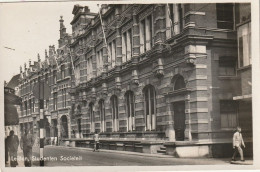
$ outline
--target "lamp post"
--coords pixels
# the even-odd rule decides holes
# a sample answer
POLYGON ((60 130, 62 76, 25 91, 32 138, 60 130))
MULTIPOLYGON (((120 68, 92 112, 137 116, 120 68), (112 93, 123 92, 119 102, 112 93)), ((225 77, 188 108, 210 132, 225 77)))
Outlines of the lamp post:
POLYGON ((33 90, 33 95, 38 99, 39 103, 39 107, 40 123, 40 166, 44 166, 43 150, 44 148, 44 100, 49 98, 50 94, 50 89, 48 85, 44 82, 41 82, 40 74, 39 73, 38 82, 34 87, 33 90))

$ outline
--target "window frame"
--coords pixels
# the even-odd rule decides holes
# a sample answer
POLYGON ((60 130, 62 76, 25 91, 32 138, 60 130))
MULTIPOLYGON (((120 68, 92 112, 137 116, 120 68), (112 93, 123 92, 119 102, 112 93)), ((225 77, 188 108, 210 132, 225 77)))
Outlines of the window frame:
POLYGON ((220 128, 225 130, 226 129, 235 129, 238 125, 238 103, 236 101, 232 100, 220 100, 219 103, 220 109, 219 107, 220 111, 220 128), (227 126, 223 126, 224 124, 222 123, 223 119, 222 118, 224 115, 228 117, 226 118, 228 120, 227 122, 227 126), (232 121, 229 121, 230 117, 229 119, 230 116, 233 116, 233 119, 235 115, 235 124, 232 126, 233 125, 229 123, 232 121), (232 108, 229 107, 231 106, 232 108), (233 108, 235 109, 232 109, 233 108))
POLYGON ((153 85, 147 85, 144 89, 143 91, 144 93, 145 117, 145 127, 147 131, 151 131, 156 130, 156 124, 157 126, 156 117, 157 113, 156 106, 156 91, 153 85), (153 121, 153 117, 155 118, 154 123, 153 121), (149 120, 148 118, 149 115, 149 120))
POLYGON ((110 99, 112 111, 112 118, 113 124, 112 128, 114 132, 115 132, 119 131, 118 118, 119 120, 118 116, 119 118, 118 114, 119 116, 118 100, 118 97, 116 95, 112 95, 110 99))
POLYGON ((234 16, 235 18, 234 13, 234 5, 231 3, 216 3, 216 16, 217 28, 222 29, 226 29, 233 30, 235 29, 234 24, 235 26, 234 16), (230 24, 230 26, 226 26, 222 24, 230 24), (227 8, 231 8, 231 12, 230 10, 229 12, 230 9, 227 8), (230 17, 231 16, 230 20, 228 17, 230 17), (232 24, 232 29, 231 27, 232 24))
POLYGON ((220 76, 228 77, 232 77, 237 75, 237 65, 236 58, 232 56, 220 56, 219 59, 218 63, 219 67, 218 74, 220 76), (229 74, 230 69, 232 69, 232 74, 229 74), (223 70, 224 68, 225 72, 223 74, 223 70))
POLYGON ((127 131, 134 131, 135 129, 135 99, 134 92, 130 90, 125 93, 125 103, 127 118, 127 131), (130 128, 129 126, 131 123, 132 127, 130 128))

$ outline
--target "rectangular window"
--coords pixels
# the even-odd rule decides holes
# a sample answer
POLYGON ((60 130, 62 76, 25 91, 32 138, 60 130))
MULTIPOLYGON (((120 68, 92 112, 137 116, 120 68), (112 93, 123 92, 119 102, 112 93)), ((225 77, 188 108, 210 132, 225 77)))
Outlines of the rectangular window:
POLYGON ((66 89, 62 89, 62 107, 65 108, 66 106, 66 89))
POLYGON ((27 101, 24 102, 25 108, 25 115, 28 115, 28 112, 27 101))
POLYGON ((104 100, 100 100, 99 103, 99 110, 101 122, 101 131, 104 132, 105 130, 105 120, 106 122, 105 115, 105 111, 104 100))
POLYGON ((89 60, 89 68, 90 68, 89 73, 89 77, 91 80, 92 76, 93 69, 92 62, 92 57, 90 57, 89 60))
POLYGON ((238 34, 238 44, 239 50, 238 48, 239 63, 239 67, 243 67, 246 66, 251 65, 251 26, 250 22, 239 27, 237 32, 238 34))
POLYGON ((123 60, 122 58, 123 63, 127 61, 126 59, 127 55, 127 34, 128 33, 124 32, 122 38, 123 39, 122 42, 122 52, 123 60))
POLYGON ((143 19, 140 23, 140 50, 141 54, 144 53, 152 48, 153 44, 153 24, 152 15, 148 15, 150 16, 145 17, 145 19, 143 19))
POLYGON ((179 18, 178 19, 179 23, 179 27, 180 33, 183 29, 183 10, 181 4, 178 4, 178 10, 179 18))
POLYGON ((141 24, 140 29, 140 50, 141 54, 146 52, 146 24, 145 20, 146 19, 142 20, 140 26, 141 24))
POLYGON ((221 128, 235 128, 237 125, 237 103, 235 101, 231 100, 220 100, 220 110, 221 124, 221 128))
POLYGON ((95 123, 94 124, 95 120, 94 115, 93 105, 94 107, 93 103, 90 103, 89 106, 89 116, 91 124, 90 128, 91 126, 90 131, 93 132, 95 131, 95 125, 94 127, 95 123))
POLYGON ((132 54, 132 31, 130 28, 127 32, 127 54, 126 52, 127 58, 126 56, 127 61, 130 60, 131 60, 132 54))
POLYGON ((57 110, 57 92, 55 93, 53 93, 53 110, 57 110))
POLYGON ((45 100, 45 108, 48 109, 49 101, 50 100, 45 100))
POLYGON ((217 20, 217 28, 224 29, 229 29, 233 30, 234 25, 233 16, 233 4, 229 3, 218 3, 216 4, 217 20))
POLYGON ((151 49, 153 45, 153 27, 152 16, 151 15, 147 17, 147 19, 149 23, 149 35, 150 43, 149 47, 151 47, 148 49, 151 49))
POLYGON ((116 63, 117 49, 116 44, 116 40, 114 40, 113 42, 113 46, 112 50, 113 48, 112 62, 112 67, 114 67, 116 63))
POLYGON ((111 42, 108 44, 109 48, 108 46, 109 50, 109 54, 108 59, 109 68, 111 68, 112 64, 111 61, 112 63, 111 59, 112 60, 113 53, 112 46, 112 42, 111 42))
POLYGON ((219 75, 222 76, 232 76, 236 75, 236 61, 234 57, 224 56, 223 56, 219 58, 219 75))
POLYGON ((45 74, 45 81, 48 85, 48 74, 45 74))
POLYGON ((65 77, 65 65, 62 65, 61 68, 61 79, 64 79, 65 77))
POLYGON ((175 26, 174 21, 175 23, 174 16, 174 4, 170 4, 168 5, 167 3, 165 10, 166 8, 166 13, 165 11, 166 17, 166 30, 167 28, 166 35, 167 39, 171 38, 174 34, 174 24, 175 26))
POLYGON ((22 117, 24 113, 23 112, 23 105, 21 103, 20 107, 21 115, 22 117))
POLYGON ((244 66, 243 61, 243 37, 239 37, 239 41, 238 39, 239 43, 238 41, 239 47, 239 62, 240 62, 239 66, 242 67, 244 66))
POLYGON ((32 101, 32 112, 35 112, 35 98, 33 98, 32 101))
POLYGON ((30 98, 29 103, 29 107, 31 113, 32 111, 32 102, 30 98))
POLYGON ((98 62, 97 65, 98 63, 97 68, 97 74, 98 76, 102 73, 103 69, 103 50, 102 49, 99 51, 97 51, 98 56, 97 59, 98 62))
POLYGON ((56 84, 57 80, 57 71, 53 71, 53 84, 56 84))
POLYGON ((81 119, 79 119, 77 120, 78 126, 78 132, 81 133, 81 119))

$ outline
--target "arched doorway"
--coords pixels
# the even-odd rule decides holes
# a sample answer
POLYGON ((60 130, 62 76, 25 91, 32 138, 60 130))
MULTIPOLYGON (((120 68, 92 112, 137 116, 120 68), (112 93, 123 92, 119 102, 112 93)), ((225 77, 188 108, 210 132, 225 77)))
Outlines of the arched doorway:
MULTIPOLYGON (((178 141, 184 141, 185 137, 185 127, 186 129, 185 122, 185 102, 184 100, 182 101, 178 101, 173 103, 174 118, 174 122, 175 138, 178 141)), ((181 75, 177 75, 174 81, 174 91, 180 91, 184 89, 185 89, 186 85, 185 84, 184 79, 181 75)))
POLYGON ((110 100, 112 109, 112 115, 113 123, 113 127, 112 131, 116 132, 119 131, 119 127, 118 114, 119 110, 118 109, 118 99, 116 95, 112 95, 114 96, 111 96, 110 100))
POLYGON ((154 86, 150 85, 148 85, 144 87, 143 91, 144 95, 145 115, 146 129, 147 131, 156 130, 156 94, 154 86))
POLYGON ((68 138, 68 125, 67 116, 65 115, 64 114, 61 118, 61 137, 64 138, 68 138))

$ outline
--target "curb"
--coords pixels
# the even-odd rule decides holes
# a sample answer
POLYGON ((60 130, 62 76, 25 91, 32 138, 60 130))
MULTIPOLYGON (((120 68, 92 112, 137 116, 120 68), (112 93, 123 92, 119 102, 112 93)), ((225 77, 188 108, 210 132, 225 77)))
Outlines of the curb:
MULTIPOLYGON (((123 151, 108 150, 104 149, 99 149, 99 152, 108 152, 113 153, 126 154, 130 155, 145 156, 151 157, 164 158, 175 158, 174 156, 166 155, 155 154, 141 153, 137 152, 123 151)), ((60 146, 56 146, 55 147, 66 148, 70 149, 85 150, 91 151, 94 149, 90 148, 76 147, 60 146)), ((54 147, 54 146, 44 146, 47 147, 54 147)))

